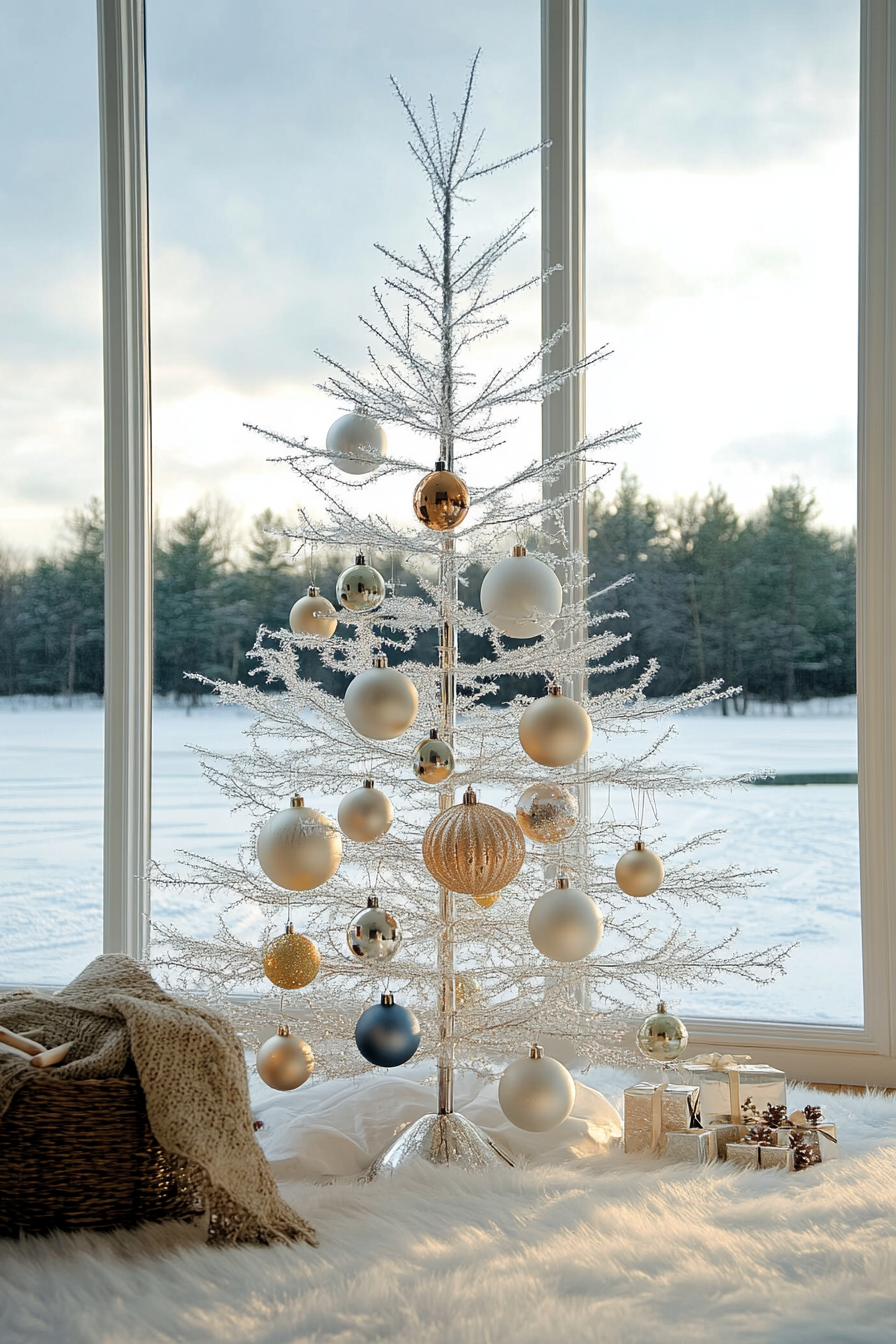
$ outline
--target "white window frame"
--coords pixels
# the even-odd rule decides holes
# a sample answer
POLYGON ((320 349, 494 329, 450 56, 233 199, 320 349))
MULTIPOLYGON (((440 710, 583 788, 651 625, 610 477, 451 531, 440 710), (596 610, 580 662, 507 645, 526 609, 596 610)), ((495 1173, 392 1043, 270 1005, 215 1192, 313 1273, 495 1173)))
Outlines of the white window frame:
MULTIPOLYGON (((858 589, 857 604, 861 898, 865 1025, 857 1028, 707 1019, 690 1020, 693 1046, 747 1052, 797 1077, 816 1082, 896 1087, 896 712, 890 687, 896 665, 896 633, 892 619, 896 582, 896 251, 896 0, 861 0, 861 60, 858 423, 858 589)), ((150 896, 143 876, 149 853, 152 661, 151 487, 149 401, 149 329, 144 0, 97 0, 100 64, 106 437, 106 572, 105 949, 140 955, 145 945, 150 896)), ((554 260, 562 252, 564 280, 545 295, 543 319, 546 331, 569 322, 569 343, 557 358, 574 359, 584 351, 584 0, 542 0, 542 121, 552 142, 553 178, 546 175, 543 193, 543 251, 554 260)), ((580 432, 585 420, 581 380, 574 381, 567 396, 552 398, 543 420, 544 451, 580 432)), ((572 520, 572 544, 583 549, 583 525, 572 520)))

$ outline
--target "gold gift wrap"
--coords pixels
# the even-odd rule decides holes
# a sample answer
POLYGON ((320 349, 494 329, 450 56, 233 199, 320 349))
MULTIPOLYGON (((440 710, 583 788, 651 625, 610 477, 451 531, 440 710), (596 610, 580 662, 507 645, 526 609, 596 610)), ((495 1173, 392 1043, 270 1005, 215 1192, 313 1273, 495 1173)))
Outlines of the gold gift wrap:
POLYGON ((789 1146, 787 1148, 744 1141, 727 1144, 727 1161, 752 1169, 769 1168, 790 1171, 794 1171, 794 1155, 789 1146))
POLYGON ((665 1132, 665 1155, 668 1160, 681 1162, 708 1163, 717 1159, 716 1130, 697 1128, 685 1131, 671 1130, 665 1132))
POLYGON ((817 1161, 828 1161, 836 1159, 839 1155, 839 1146, 836 1133, 836 1124, 823 1121, 818 1126, 796 1126, 790 1125, 776 1128, 777 1143, 778 1147, 791 1147, 791 1135, 797 1133, 804 1139, 809 1142, 817 1154, 817 1161))
POLYGON ((666 1085, 661 1098, 661 1119, 662 1129, 665 1134, 701 1128, 699 1103, 700 1099, 700 1089, 694 1085, 670 1084, 666 1085))
POLYGON ((655 1152, 660 1149, 662 1138, 662 1094, 666 1086, 665 1082, 657 1084, 644 1082, 624 1090, 624 1151, 628 1154, 655 1152))
POLYGON ((687 1083, 700 1088, 701 1111, 705 1121, 710 1115, 725 1115, 738 1124, 744 1119, 743 1106, 749 1100, 759 1113, 769 1104, 786 1104, 786 1079, 784 1073, 770 1065, 739 1062, 731 1056, 709 1057, 709 1061, 718 1058, 720 1062, 716 1064, 698 1059, 680 1064, 680 1072, 687 1083))
POLYGON ((728 1146, 744 1140, 747 1132, 748 1126, 744 1124, 738 1124, 727 1122, 714 1122, 709 1126, 715 1134, 717 1157, 721 1160, 727 1160, 727 1155, 728 1146))

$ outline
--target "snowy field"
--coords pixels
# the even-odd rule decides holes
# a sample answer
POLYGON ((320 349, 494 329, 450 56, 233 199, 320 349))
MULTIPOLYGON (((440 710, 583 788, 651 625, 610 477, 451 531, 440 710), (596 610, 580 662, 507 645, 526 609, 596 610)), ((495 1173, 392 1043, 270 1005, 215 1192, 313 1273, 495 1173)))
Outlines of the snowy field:
MULTIPOLYGON (((720 827, 728 831, 721 844, 703 852, 706 863, 778 870, 750 900, 728 904, 722 913, 692 907, 685 914, 685 923, 711 938, 738 924, 746 947, 799 940, 786 976, 768 990, 734 982, 673 1000, 683 1013, 859 1025, 862 1017, 857 792, 855 784, 749 788, 710 799, 659 800, 663 845, 720 827)), ((102 948, 102 707, 94 702, 56 705, 37 698, 0 701, 0 983, 63 984, 102 948)), ((229 751, 240 749, 248 715, 238 708, 207 706, 190 710, 159 702, 154 717, 153 786, 153 854, 163 865, 173 865, 179 848, 228 857, 245 838, 245 821, 206 783, 188 743, 229 751)), ((803 707, 792 717, 759 713, 724 718, 717 712, 693 713, 677 721, 678 739, 665 754, 715 776, 770 767, 781 773, 856 771, 855 701, 803 707)), ((210 905, 157 891, 153 914, 197 933, 211 932, 215 922, 210 905)), ((612 800, 619 817, 630 804, 627 793, 612 800)), ((595 816, 604 808, 607 798, 594 796, 595 816)))

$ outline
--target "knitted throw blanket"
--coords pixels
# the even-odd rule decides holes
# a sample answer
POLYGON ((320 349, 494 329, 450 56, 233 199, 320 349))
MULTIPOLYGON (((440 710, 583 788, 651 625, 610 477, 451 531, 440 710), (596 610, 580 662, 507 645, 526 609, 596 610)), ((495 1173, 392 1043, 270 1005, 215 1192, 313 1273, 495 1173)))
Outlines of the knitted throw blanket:
MULTIPOLYGON (((57 1079, 102 1079, 122 1076, 132 1059, 145 1097, 149 1126, 162 1149, 184 1162, 203 1194, 210 1214, 209 1241, 270 1243, 302 1239, 316 1246, 315 1233, 281 1197, 253 1131, 244 1050, 230 1024, 208 1008, 172 998, 130 957, 114 954, 97 957, 68 987, 55 995, 24 989, 0 995, 0 1024, 50 1047, 74 1040, 69 1057, 52 1071, 57 1079)), ((0 1051, 0 1121, 16 1092, 34 1072, 29 1062, 0 1051)))

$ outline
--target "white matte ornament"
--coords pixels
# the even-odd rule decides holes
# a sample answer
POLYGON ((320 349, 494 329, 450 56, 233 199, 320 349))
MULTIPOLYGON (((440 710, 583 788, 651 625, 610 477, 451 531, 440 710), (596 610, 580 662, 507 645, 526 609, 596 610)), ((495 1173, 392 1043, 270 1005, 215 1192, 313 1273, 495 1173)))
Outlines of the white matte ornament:
POLYGON ((337 618, 335 609, 328 599, 323 596, 313 585, 308 588, 307 596, 297 600, 290 611, 289 620, 290 628, 294 633, 313 635, 323 639, 329 639, 336 630, 337 618))
POLYGON ((536 1045, 531 1048, 529 1057, 515 1061, 509 1065, 499 1081, 498 1096, 500 1107, 506 1118, 519 1128, 529 1132, 546 1132, 561 1124, 569 1115, 575 1100, 575 1084, 567 1069, 557 1060, 546 1057, 540 1046, 536 1045))
POLYGON ((344 706, 347 719, 356 732, 367 738, 379 741, 395 739, 410 727, 416 717, 418 706, 418 695, 413 683, 397 669, 388 668, 385 655, 376 655, 372 666, 354 677, 345 692, 344 706))
POLYGON ((261 828, 256 843, 256 852, 260 866, 270 880, 286 890, 305 891, 317 888, 331 878, 338 868, 342 855, 342 838, 334 823, 315 809, 305 807, 302 797, 295 795, 289 808, 277 813, 268 819, 261 828))
POLYGON ((261 1045, 256 1056, 256 1066, 259 1076, 268 1086, 281 1091, 293 1091, 307 1081, 314 1069, 314 1058, 310 1047, 304 1040, 290 1035, 288 1027, 282 1026, 278 1030, 278 1034, 270 1038, 261 1045))
POLYGON ((562 587, 553 570, 541 561, 527 554, 524 546, 515 546, 512 555, 494 565, 486 574, 481 585, 480 601, 483 613, 493 626, 509 638, 522 639, 543 634, 552 626, 562 607, 562 587))
POLYGON ((569 886, 568 878, 559 877, 556 888, 541 895, 534 903, 530 911, 528 922, 530 936, 535 947, 545 956, 557 962, 574 962, 589 956, 597 946, 603 934, 603 919, 600 911, 593 899, 585 893, 569 886))
POLYGON ((331 426, 326 435, 326 449, 335 465, 346 474, 361 475, 370 473, 380 465, 387 455, 387 438, 381 424, 373 418, 356 411, 339 417, 331 426))
POLYGON ((548 695, 530 704, 522 715, 519 726, 519 740, 526 754, 540 765, 557 768, 572 765, 588 751, 592 735, 591 721, 583 707, 576 701, 562 694, 559 687, 551 686, 548 695))
POLYGON ((362 787, 354 790, 344 797, 340 803, 337 814, 337 821, 344 835, 357 842, 367 843, 377 839, 388 832, 394 818, 393 806, 387 796, 375 787, 373 779, 366 779, 362 787))
POLYGON ((664 865, 662 859, 646 847, 643 841, 637 841, 633 849, 625 854, 618 860, 615 870, 615 879, 620 889, 626 894, 635 898, 642 898, 652 895, 658 890, 664 879, 664 865))

